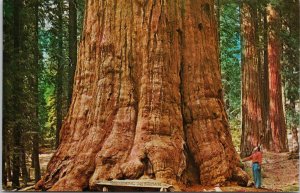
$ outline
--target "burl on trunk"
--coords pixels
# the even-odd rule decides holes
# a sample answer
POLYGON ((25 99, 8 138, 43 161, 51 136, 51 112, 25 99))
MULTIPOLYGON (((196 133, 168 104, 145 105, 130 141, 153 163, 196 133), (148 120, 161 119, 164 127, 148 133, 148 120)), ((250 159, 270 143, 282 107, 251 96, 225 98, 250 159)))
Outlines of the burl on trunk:
POLYGON ((80 45, 74 85, 72 103, 61 130, 60 145, 48 165, 47 172, 36 186, 54 191, 80 191, 84 189, 92 189, 98 179, 137 179, 147 177, 173 184, 186 183, 217 184, 232 179, 247 182, 248 177, 239 167, 239 159, 233 145, 224 108, 218 54, 217 34, 213 0, 157 0, 105 1, 87 0, 83 35, 80 45))

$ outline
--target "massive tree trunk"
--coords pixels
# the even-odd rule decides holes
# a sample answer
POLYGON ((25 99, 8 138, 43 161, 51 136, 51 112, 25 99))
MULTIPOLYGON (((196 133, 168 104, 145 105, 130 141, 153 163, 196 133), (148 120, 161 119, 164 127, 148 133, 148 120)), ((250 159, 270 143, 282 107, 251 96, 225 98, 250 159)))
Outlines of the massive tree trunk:
POLYGON ((74 90, 71 106, 60 133, 60 145, 48 165, 47 172, 36 186, 55 191, 78 191, 88 188, 93 189, 98 179, 138 179, 142 177, 148 177, 173 184, 192 182, 204 184, 217 184, 233 178, 246 182, 249 178, 239 167, 239 160, 233 145, 224 108, 218 54, 217 31, 212 0, 140 1, 96 1, 88 0, 86 6, 86 13, 83 33, 75 76, 74 90))
POLYGON ((279 35, 279 29, 281 28, 281 24, 279 15, 275 9, 269 4, 267 8, 268 12, 268 18, 267 18, 269 26, 268 39, 268 55, 269 69, 268 73, 269 77, 269 125, 272 136, 272 140, 270 142, 270 150, 277 152, 288 151, 287 134, 286 125, 284 115, 282 97, 281 76, 280 72, 281 68, 280 62, 281 56, 281 43, 279 35))
POLYGON ((241 22, 242 28, 242 47, 243 51, 242 66, 242 127, 241 150, 241 157, 247 156, 252 153, 252 149, 260 143, 260 136, 262 133, 262 95, 260 81, 261 81, 260 74, 259 48, 258 46, 257 27, 255 23, 258 23, 256 4, 243 3, 242 6, 241 22))
POLYGON ((272 139, 271 131, 269 125, 269 119, 268 121, 269 115, 269 75, 268 71, 269 67, 268 60, 268 31, 267 12, 266 8, 265 6, 262 12, 263 22, 263 58, 261 72, 262 76, 260 77, 262 78, 261 83, 261 91, 260 91, 262 95, 262 119, 264 131, 263 132, 263 136, 261 139, 261 143, 263 146, 263 148, 267 150, 270 149, 270 142, 272 139))

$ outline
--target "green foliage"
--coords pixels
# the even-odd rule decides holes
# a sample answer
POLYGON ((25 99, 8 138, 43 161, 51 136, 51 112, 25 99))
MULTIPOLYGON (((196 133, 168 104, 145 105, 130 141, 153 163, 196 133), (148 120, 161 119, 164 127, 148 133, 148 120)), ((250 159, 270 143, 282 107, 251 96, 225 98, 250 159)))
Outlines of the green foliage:
POLYGON ((8 19, 8 18, 12 18, 13 14, 13 8, 12 1, 10 0, 4 0, 3 7, 3 11, 4 21, 8 22, 11 21, 13 21, 8 19))
POLYGON ((34 29, 33 8, 31 1, 30 0, 26 6, 22 6, 20 13, 20 30, 19 47, 20 51, 17 53, 14 42, 16 38, 13 35, 15 30, 14 28, 13 1, 5 1, 4 4, 4 64, 3 68, 4 74, 3 80, 4 84, 4 115, 5 120, 3 121, 8 125, 4 125, 4 128, 9 132, 16 124, 20 124, 22 132, 25 133, 30 132, 32 128, 36 127, 35 102, 34 82, 36 70, 34 62, 34 48, 32 45, 35 39, 33 29, 34 29), (18 109, 14 109, 14 104, 18 104, 18 109))
MULTIPOLYGON (((45 65, 44 69, 43 68, 41 79, 39 83, 39 102, 40 100, 39 110, 41 130, 42 135, 45 136, 42 138, 49 138, 53 140, 55 139, 55 124, 56 120, 55 109, 55 85, 53 80, 56 73, 48 69, 51 65, 45 65)), ((47 64, 47 62, 44 62, 44 64, 47 64)))
MULTIPOLYGON (((29 139, 31 136, 26 134, 38 124, 40 133, 41 142, 43 143, 43 139, 51 140, 55 140, 56 122, 56 111, 55 107, 56 101, 56 78, 58 62, 61 61, 63 66, 67 66, 68 62, 68 0, 61 1, 53 0, 38 0, 38 34, 39 64, 35 64, 35 18, 35 6, 36 0, 25 0, 20 13, 21 17, 21 34, 20 39, 21 43, 20 54, 17 56, 14 49, 14 28, 13 1, 8 0, 4 0, 3 8, 4 26, 4 47, 3 84, 4 93, 3 97, 4 103, 3 107, 4 115, 4 123, 3 127, 6 131, 8 141, 11 137, 11 130, 15 124, 20 123, 23 129, 24 137, 29 139), (13 109, 14 100, 13 96, 16 91, 16 86, 14 82, 14 76, 20 80, 18 94, 20 105, 17 115, 13 109), (61 34, 59 28, 59 21, 57 5, 58 1, 63 4, 63 28, 61 34), (63 40, 63 50, 62 55, 58 53, 58 40, 60 36, 63 40), (16 57, 23 66, 15 67, 14 62, 16 57), (35 81, 38 81, 38 93, 36 93, 35 81), (38 118, 36 115, 36 109, 38 109, 38 118), (38 80, 34 79, 38 75, 38 80)), ((68 69, 63 67, 63 96, 64 102, 62 106, 64 115, 67 111, 67 85, 68 69)), ((84 8, 85 1, 78 0, 76 7, 78 11, 78 36, 82 28, 84 8)), ((23 140, 29 142, 31 140, 23 140)))
POLYGON ((245 171, 248 175, 249 176, 251 181, 253 181, 253 177, 252 168, 250 167, 245 167, 245 171))
POLYGON ((78 28, 77 33, 78 38, 76 39, 80 39, 80 38, 83 26, 84 13, 86 12, 84 12, 85 6, 85 1, 81 0, 77 0, 77 21, 78 21, 77 25, 78 23, 77 28, 78 28))
POLYGON ((233 144, 236 150, 239 151, 240 151, 241 135, 241 126, 240 119, 233 118, 229 120, 230 130, 232 138, 233 144))
POLYGON ((220 6, 220 54, 221 67, 222 77, 222 81, 224 89, 225 97, 225 102, 227 109, 228 114, 230 119, 238 118, 241 111, 240 105, 241 103, 241 57, 240 34, 239 4, 235 3, 228 2, 224 3, 224 1, 220 6))
POLYGON ((300 112, 296 110, 296 103, 299 102, 300 91, 299 82, 300 78, 299 71, 300 73, 299 64, 299 28, 299 6, 297 1, 279 1, 280 3, 279 12, 280 10, 282 21, 283 27, 280 33, 283 45, 283 55, 281 59, 282 69, 281 73, 284 87, 286 115, 287 123, 288 126, 299 125, 300 123, 299 118, 300 112))
MULTIPOLYGON (((62 70, 62 86, 63 90, 62 95, 63 99, 62 103, 63 117, 67 112, 68 107, 67 104, 68 76, 69 72, 67 66, 69 61, 68 56, 68 1, 45 1, 41 1, 41 11, 44 15, 40 22, 39 39, 40 48, 43 57, 41 61, 42 67, 39 84, 40 93, 39 91, 40 106, 39 104, 40 121, 43 137, 54 144, 56 132, 57 111, 56 107, 57 101, 57 76, 58 70, 62 70), (59 14, 58 3, 62 3, 63 10, 62 23, 59 19, 59 14), (62 39, 62 51, 59 50, 61 37, 62 39), (59 65, 63 68, 58 69, 59 65), (63 29, 59 29, 61 25, 63 29)), ((85 1, 81 1, 77 1, 78 21, 78 36, 82 28, 82 24, 85 1)))

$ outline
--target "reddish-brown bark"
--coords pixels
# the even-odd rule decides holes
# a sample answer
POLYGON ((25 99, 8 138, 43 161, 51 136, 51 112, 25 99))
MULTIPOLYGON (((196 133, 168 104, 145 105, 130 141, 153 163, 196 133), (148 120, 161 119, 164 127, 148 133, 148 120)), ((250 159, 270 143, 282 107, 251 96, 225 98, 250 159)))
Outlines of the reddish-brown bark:
POLYGON ((280 23, 280 19, 279 15, 275 9, 270 5, 267 7, 268 13, 268 22, 269 26, 268 39, 268 57, 269 69, 268 73, 269 79, 269 118, 268 116, 270 131, 271 131, 272 139, 270 142, 270 150, 277 152, 288 151, 286 123, 285 122, 283 107, 282 96, 281 78, 280 71, 281 67, 280 62, 282 50, 281 52, 281 43, 279 35, 279 30, 281 25, 280 23))
POLYGON ((281 86, 280 67, 281 46, 279 34, 280 24, 280 18, 274 9, 269 5, 267 9, 268 12, 267 17, 264 18, 264 22, 268 24, 268 28, 265 28, 265 43, 265 54, 263 62, 260 60, 259 45, 259 40, 257 34, 257 27, 256 23, 261 20, 257 19, 255 4, 250 4, 244 3, 242 11, 242 21, 243 49, 244 53, 243 62, 242 97, 242 129, 241 152, 241 156, 243 157, 250 153, 254 146, 262 145, 265 150, 279 152, 288 150, 287 145, 287 141, 286 128, 283 107, 281 86))
POLYGON ((259 51, 257 33, 257 29, 255 23, 257 20, 257 11, 254 5, 250 5, 247 3, 243 3, 242 8, 241 16, 242 34, 243 55, 242 64, 242 126, 241 151, 241 157, 247 156, 251 153, 254 147, 260 144, 260 137, 262 134, 262 95, 260 82, 260 78, 259 51))
POLYGON ((96 1, 87 1, 83 35, 80 45, 71 106, 61 130, 61 143, 49 164, 46 173, 36 187, 57 191, 79 191, 86 188, 93 189, 98 179, 137 179, 147 177, 173 184, 188 183, 217 184, 233 178, 246 183, 249 177, 239 168, 238 156, 233 147, 223 103, 217 40, 217 33, 212 0, 162 1, 151 0, 147 1, 96 1))

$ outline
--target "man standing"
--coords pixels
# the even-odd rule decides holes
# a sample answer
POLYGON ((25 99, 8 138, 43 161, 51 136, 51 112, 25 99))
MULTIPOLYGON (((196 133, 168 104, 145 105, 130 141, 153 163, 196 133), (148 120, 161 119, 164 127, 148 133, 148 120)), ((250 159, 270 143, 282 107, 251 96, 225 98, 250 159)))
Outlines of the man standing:
POLYGON ((257 188, 261 188, 261 173, 262 155, 262 151, 261 153, 260 148, 259 146, 254 148, 252 155, 241 160, 244 162, 245 161, 252 160, 252 168, 253 176, 256 189, 257 188))

